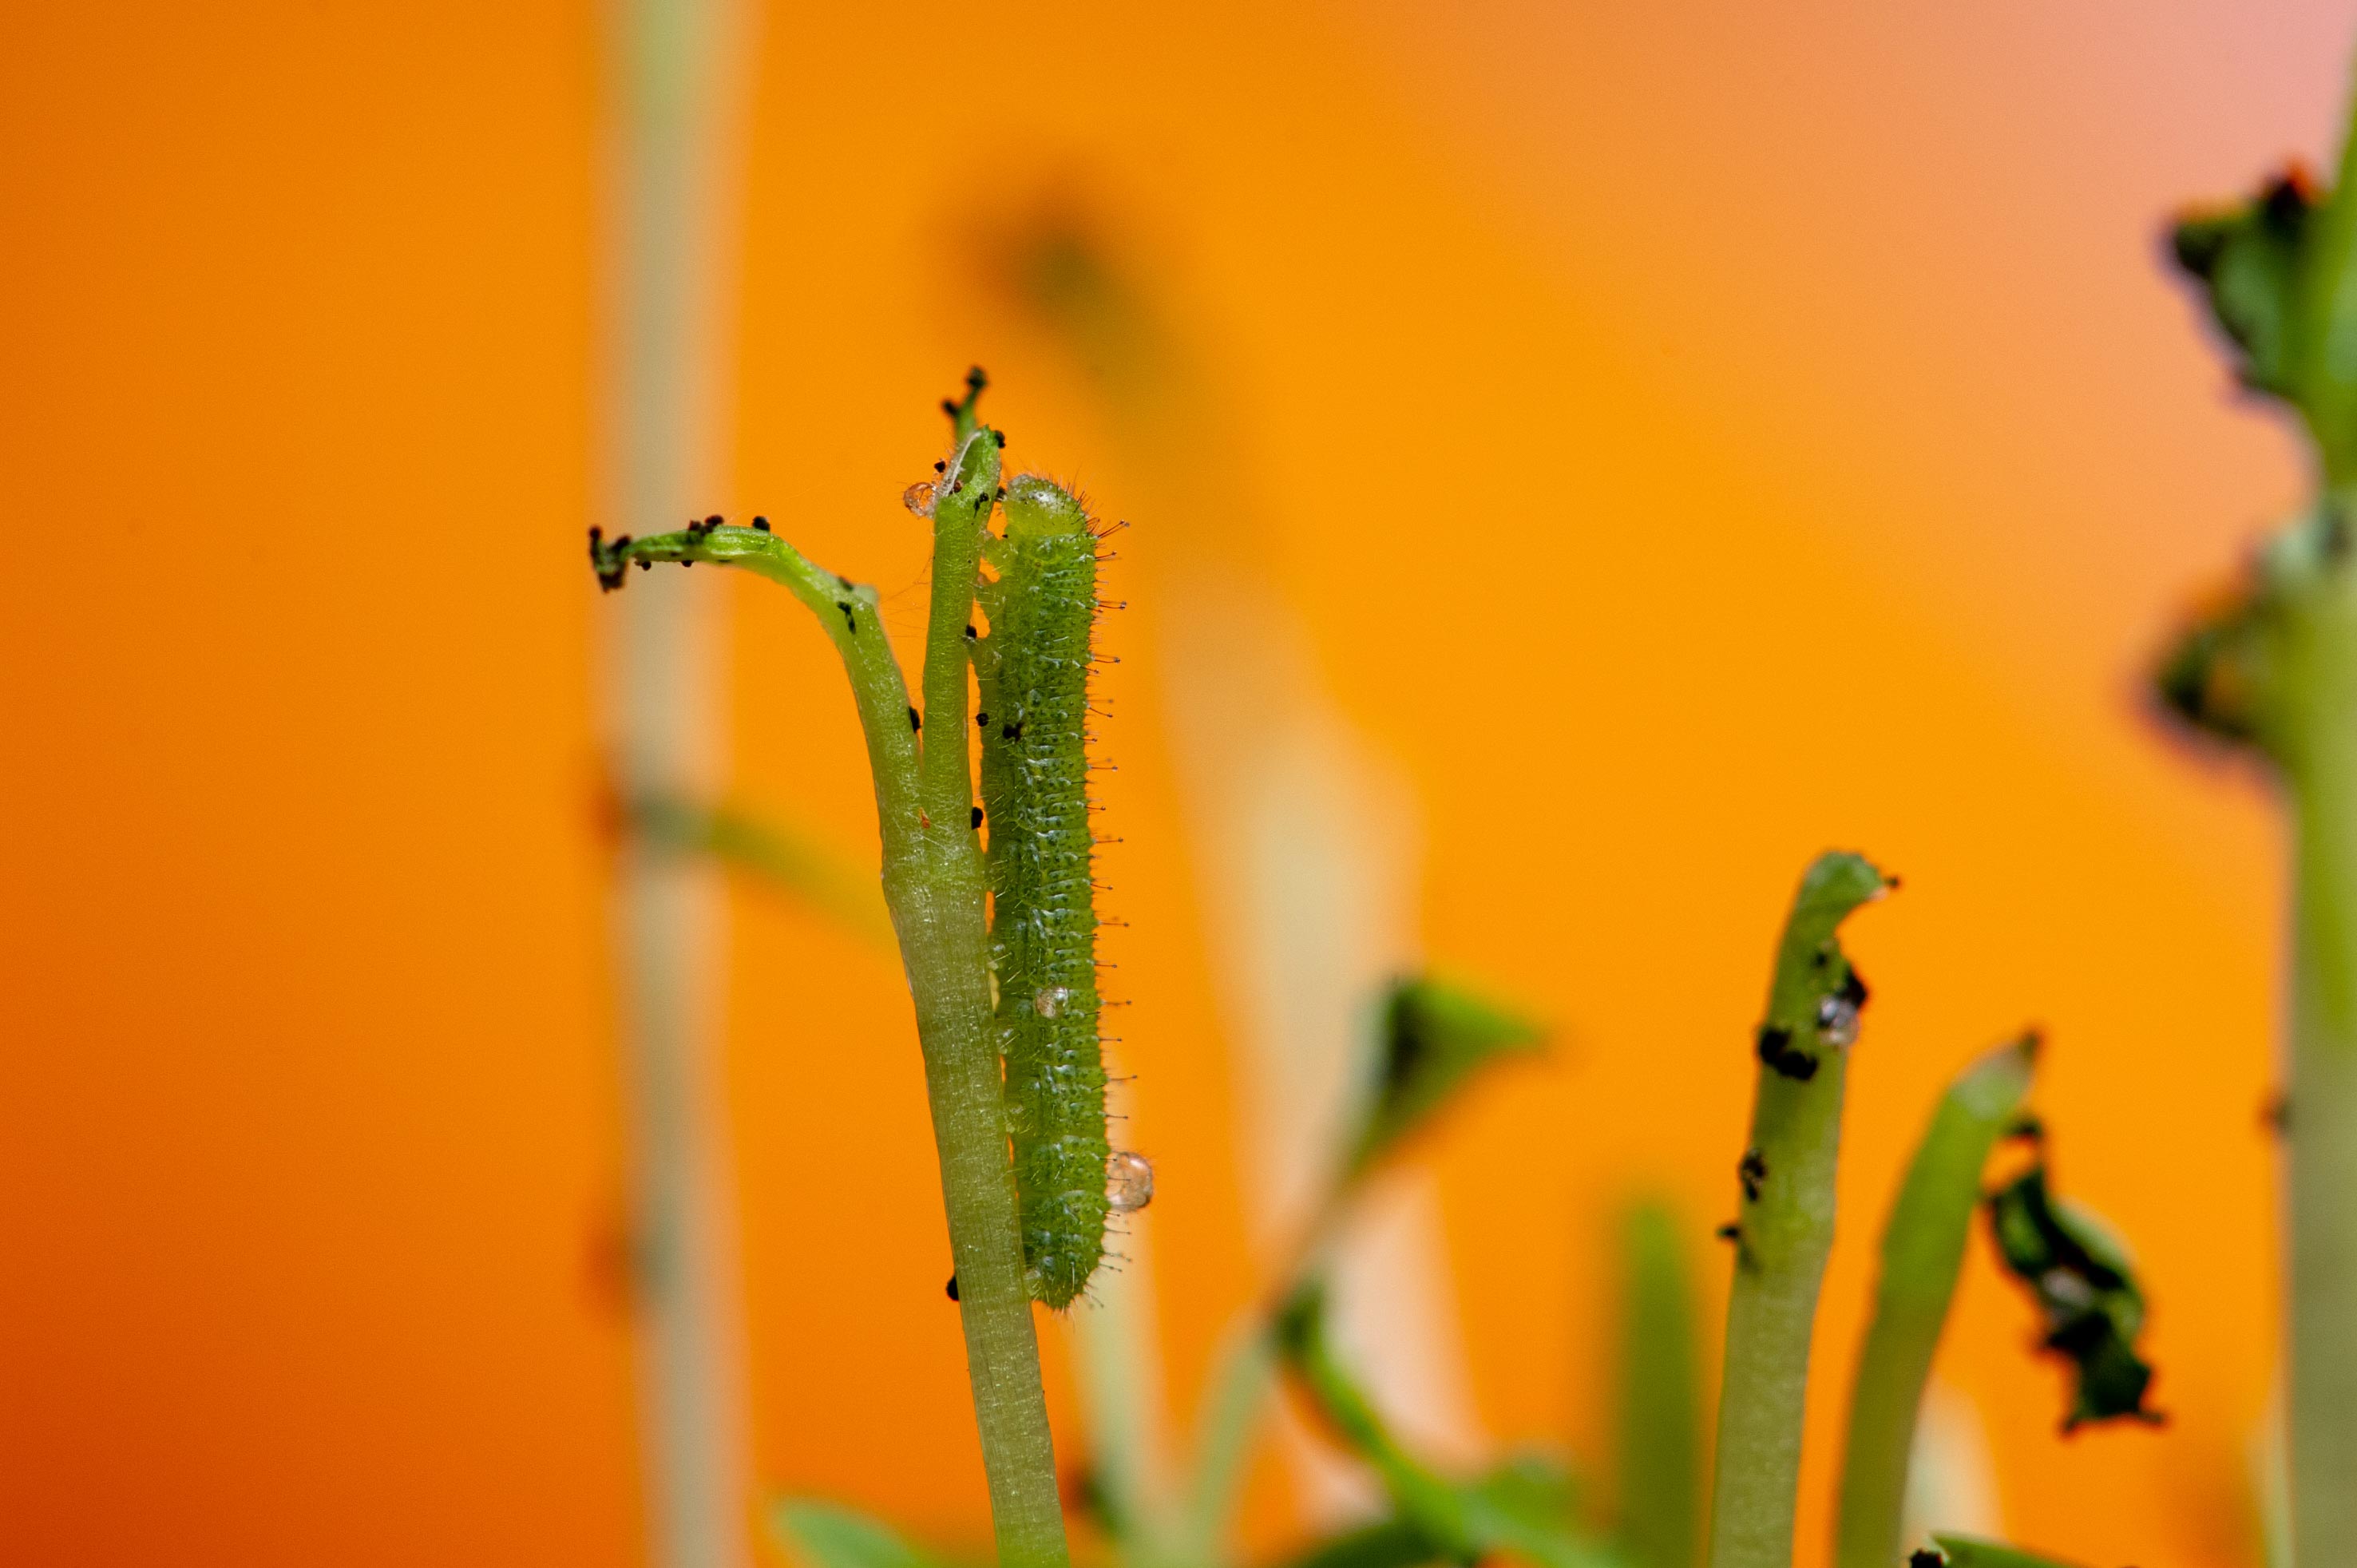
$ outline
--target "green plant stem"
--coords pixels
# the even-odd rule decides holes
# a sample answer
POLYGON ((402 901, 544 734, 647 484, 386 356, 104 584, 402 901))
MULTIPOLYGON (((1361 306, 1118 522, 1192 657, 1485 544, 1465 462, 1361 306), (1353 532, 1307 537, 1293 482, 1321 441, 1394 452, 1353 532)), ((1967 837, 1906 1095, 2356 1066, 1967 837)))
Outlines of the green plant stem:
MULTIPOLYGON (((1001 1563, 1017 1568, 1058 1568, 1069 1561, 1030 1301, 1024 1273, 997 1048, 991 1031, 985 867, 970 819, 970 774, 951 811, 945 782, 928 806, 904 679, 881 627, 875 593, 819 569, 778 536, 749 529, 728 527, 637 540, 604 559, 726 562, 782 584, 815 615, 837 648, 850 680, 874 778, 883 852, 883 883, 916 1007, 972 1386, 1001 1563)), ((947 540, 951 575, 935 565, 935 625, 942 596, 972 595, 974 541, 947 540)), ((958 609, 950 641, 929 648, 928 687, 942 658, 956 660, 960 682, 944 713, 963 715, 963 608, 958 609)), ((970 511, 947 526, 979 531, 980 515, 970 511)), ((941 733, 963 740, 963 724, 952 719, 941 733)))
POLYGON ((2317 585, 2287 626, 2287 685, 2295 704, 2285 717, 2297 737, 2287 761, 2295 841, 2289 1067, 2288 1444, 2294 1563, 2302 1568, 2357 1562, 2357 601, 2345 568, 2317 585))
POLYGON ((931 820, 957 829, 978 877, 985 875, 979 844, 968 820, 974 795, 967 732, 970 665, 966 635, 971 629, 985 523, 996 504, 1000 474, 998 436, 989 430, 976 430, 963 438, 938 488, 933 517, 935 540, 923 684, 927 732, 923 738, 920 785, 923 809, 931 820))
MULTIPOLYGON (((2357 575, 2344 560, 2322 573, 2286 621, 2285 767, 2293 815, 2295 885, 2289 1043, 2288 1457, 2293 1563, 2300 1568, 2357 1563, 2357 575)), ((2344 534, 2357 492, 2357 133, 2344 140, 2337 185, 2320 217, 2303 290, 2309 357, 2301 375, 2302 404, 2318 446, 2328 506, 2338 508, 2344 534)))
POLYGON ((1987 1158, 2028 1093, 2037 1042, 2031 1035, 1981 1058, 1957 1077, 1942 1101, 1912 1159, 1884 1231, 1874 1316, 1861 1348, 1853 1391, 1843 1470, 1835 1557, 1836 1568, 1885 1568, 1900 1560, 1905 1496, 1920 1404, 1961 1269, 1987 1158))
POLYGON ((1267 1314, 1257 1306, 1241 1316, 1230 1332, 1203 1402, 1193 1448, 1190 1480, 1174 1539, 1174 1560, 1213 1564, 1225 1560, 1225 1532, 1234 1507, 1261 1411, 1279 1371, 1278 1357, 1267 1314))
POLYGON ((1625 1297, 1621 1337, 1619 1459, 1620 1470, 1619 1545, 1637 1568, 1695 1568, 1700 1544, 1702 1396, 1696 1350, 1696 1315, 1677 1215, 1664 1204, 1652 1200, 1633 1208, 1624 1221, 1625 1297))
POLYGON ((1737 1262, 1729 1302, 1715 1466, 1710 1568, 1790 1568, 1801 1454, 1809 1348, 1818 1294, 1834 1235, 1840 1124, 1848 1050, 1819 1036, 1818 1006, 1851 978, 1834 932, 1845 918, 1887 886, 1880 874, 1856 854, 1830 854, 1818 857, 1803 878, 1781 941, 1760 1037, 1760 1057, 1748 1155, 1757 1155, 1755 1197, 1747 1195, 1736 1242, 1737 1262))

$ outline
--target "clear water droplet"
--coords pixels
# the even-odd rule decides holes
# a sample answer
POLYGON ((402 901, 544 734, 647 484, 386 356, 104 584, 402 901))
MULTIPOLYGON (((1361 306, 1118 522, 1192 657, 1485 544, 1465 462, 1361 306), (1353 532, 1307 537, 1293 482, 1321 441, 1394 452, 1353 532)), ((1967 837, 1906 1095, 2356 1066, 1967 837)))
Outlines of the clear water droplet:
POLYGON ((1845 1047, 1853 1044, 1858 1036, 1860 1025, 1859 1010, 1856 1003, 1838 995, 1828 995, 1819 1001, 1816 1016, 1816 1025, 1819 1035, 1828 1044, 1845 1047))
POLYGON ((1057 1016, 1072 1002, 1074 992, 1069 987, 1053 987, 1040 990, 1036 993, 1033 1003, 1035 1012, 1040 1016, 1052 1018, 1057 1016))
POLYGON ((1135 1212, 1148 1206, 1154 1195, 1154 1172, 1150 1162, 1142 1155, 1132 1152, 1116 1150, 1110 1154, 1107 1164, 1107 1196, 1109 1208, 1117 1213, 1135 1212))
POLYGON ((902 497, 904 505, 918 516, 930 518, 934 514, 936 490, 932 481, 919 481, 908 487, 902 497))

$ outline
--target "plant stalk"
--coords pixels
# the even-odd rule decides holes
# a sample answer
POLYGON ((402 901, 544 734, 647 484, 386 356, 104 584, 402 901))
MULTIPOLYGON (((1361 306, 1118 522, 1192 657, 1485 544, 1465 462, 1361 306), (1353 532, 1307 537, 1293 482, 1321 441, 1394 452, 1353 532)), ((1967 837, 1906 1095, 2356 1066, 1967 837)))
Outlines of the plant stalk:
MULTIPOLYGON (((2294 912, 2289 1037, 2287 1441, 2295 1568, 2357 1563, 2357 581, 2345 559, 2327 570, 2286 624, 2287 746, 2282 755, 2293 820, 2294 912)), ((2301 402, 2318 446, 2327 508, 2337 510, 2343 541, 2357 495, 2357 133, 2344 139, 2337 185, 2322 210, 2302 301, 2309 349, 2301 402)))
POLYGON ((1745 1187, 1742 1215, 1734 1236, 1737 1262, 1729 1302, 1716 1456, 1709 1561, 1712 1568, 1788 1568, 1792 1562, 1810 1343, 1818 1295, 1835 1230, 1836 1171, 1848 1047, 1838 1026, 1825 1027, 1827 1004, 1855 993, 1854 974, 1834 935, 1842 919, 1888 887, 1880 873, 1857 855, 1828 853, 1815 860, 1803 878, 1781 943, 1766 1012, 1756 1040, 1760 1058, 1749 1148, 1740 1167, 1745 1187))
POLYGON ((2321 587, 2325 598, 2307 605, 2292 628, 2298 737, 2287 772, 2294 832, 2294 922, 2290 996, 2287 1181, 2289 1215, 2287 1424, 2294 1563, 2303 1568, 2357 1562, 2357 607, 2345 570, 2321 587))
POLYGON ((1623 1223, 1625 1288, 1618 1447, 1620 1471, 1619 1545, 1636 1568, 1695 1568, 1700 1545, 1702 1397, 1694 1296, 1678 1216, 1663 1201, 1646 1201, 1631 1209, 1623 1223))
POLYGON ((1987 1158, 2028 1093, 2038 1039, 2029 1035, 1977 1060, 1959 1075, 1944 1096, 1911 1161, 1884 1232, 1875 1311, 1857 1367, 1842 1476, 1835 1557, 1836 1568, 1887 1568, 1901 1559, 1905 1497, 1921 1402, 1961 1269, 1987 1158))
MULTIPOLYGON (((973 1391, 1000 1563, 1013 1568, 1060 1568, 1069 1561, 1031 1305, 1024 1269, 997 1048, 991 1027, 985 865, 970 819, 971 781, 958 782, 941 763, 920 781, 920 750, 903 676, 883 630, 875 591, 819 569, 780 537, 756 529, 722 527, 649 537, 598 554, 600 569, 624 570, 634 561, 723 562, 781 583, 815 615, 837 648, 849 677, 876 786, 884 886, 915 1004, 973 1391)), ((936 509, 935 626, 942 624, 941 596, 974 594, 976 536, 987 508, 936 509)), ((964 685, 942 679, 935 660, 965 660, 961 607, 946 647, 938 636, 928 650, 927 689, 951 700, 935 707, 936 746, 963 745, 964 685)), ((964 449, 974 462, 987 446, 987 476, 972 474, 974 495, 996 494, 996 444, 986 437, 964 449)))
MULTIPOLYGON (((633 1291, 647 1559, 656 1568, 744 1568, 752 1562, 744 1513, 750 1479, 734 1185, 718 1070, 721 891, 710 871, 683 861, 630 823, 621 836, 612 897, 616 1036, 625 1077, 633 1291)), ((729 427, 727 343, 733 235, 759 0, 621 0, 605 7, 607 135, 602 514, 611 527, 634 530, 669 516, 675 498, 711 488, 721 456, 710 433, 729 427)), ((624 801, 700 792, 725 749, 722 604, 683 581, 636 597, 609 628, 613 789, 624 801)))

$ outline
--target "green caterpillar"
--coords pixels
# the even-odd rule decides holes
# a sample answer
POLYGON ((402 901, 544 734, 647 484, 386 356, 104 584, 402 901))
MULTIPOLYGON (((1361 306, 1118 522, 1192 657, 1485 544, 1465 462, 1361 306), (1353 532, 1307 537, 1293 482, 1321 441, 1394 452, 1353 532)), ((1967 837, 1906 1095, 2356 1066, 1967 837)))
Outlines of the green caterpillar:
POLYGON ((1027 475, 1013 478, 1005 492, 1006 532, 988 551, 997 578, 980 589, 990 630, 974 648, 980 699, 981 773, 993 906, 991 934, 996 1007, 1027 1268, 1034 1297, 1062 1308, 1082 1291, 1103 1258, 1109 1202, 1104 1072, 1100 1044, 1086 725, 1097 600, 1096 539, 1079 500, 1047 478, 1027 475))

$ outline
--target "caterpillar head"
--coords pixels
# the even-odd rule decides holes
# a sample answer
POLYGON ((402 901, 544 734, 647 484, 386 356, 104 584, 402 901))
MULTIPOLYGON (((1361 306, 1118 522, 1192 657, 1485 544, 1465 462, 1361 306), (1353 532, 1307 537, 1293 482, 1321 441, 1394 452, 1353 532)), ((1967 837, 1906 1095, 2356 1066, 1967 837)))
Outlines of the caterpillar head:
POLYGON ((1006 531, 1009 539, 1039 538, 1086 532, 1090 521, 1082 504, 1072 493, 1043 476, 1024 473, 1008 483, 1005 504, 1007 517, 1006 531))

